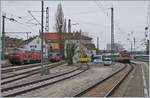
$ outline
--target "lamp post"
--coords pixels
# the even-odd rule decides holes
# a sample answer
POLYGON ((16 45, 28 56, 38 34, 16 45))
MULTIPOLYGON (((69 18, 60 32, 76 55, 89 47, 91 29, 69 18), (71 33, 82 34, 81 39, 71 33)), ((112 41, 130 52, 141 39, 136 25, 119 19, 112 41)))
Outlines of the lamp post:
POLYGON ((62 43, 63 45, 62 34, 62 24, 59 24, 59 40, 60 38, 59 42, 60 54, 62 57, 63 58, 64 58, 63 55, 64 57, 63 51, 63 47, 62 43))

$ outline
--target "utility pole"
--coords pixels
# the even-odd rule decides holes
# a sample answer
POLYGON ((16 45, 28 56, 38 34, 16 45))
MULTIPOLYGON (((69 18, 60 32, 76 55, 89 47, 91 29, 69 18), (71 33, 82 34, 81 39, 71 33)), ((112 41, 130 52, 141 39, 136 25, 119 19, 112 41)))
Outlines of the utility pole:
POLYGON ((67 33, 66 23, 66 19, 64 19, 62 31, 63 33, 67 33))
POLYGON ((146 54, 149 54, 149 45, 148 32, 148 27, 145 27, 145 36, 146 48, 146 54))
POLYGON ((41 56, 42 54, 41 58, 41 62, 42 70, 41 74, 43 75, 44 74, 44 70, 43 59, 43 13, 44 1, 42 0, 41 3, 42 3, 41 16, 41 56))
POLYGON ((41 60, 41 64, 43 61, 43 13, 44 5, 44 1, 42 0, 42 4, 41 17, 41 51, 42 55, 41 60))
POLYGON ((147 40, 147 44, 146 47, 147 49, 146 54, 149 55, 149 40, 147 40))
POLYGON ((97 48, 99 51, 99 37, 97 37, 97 48))
POLYGON ((99 52, 99 37, 97 37, 97 55, 99 52))
POLYGON ((45 31, 48 32, 49 30, 49 9, 50 8, 46 7, 46 22, 45 31))
POLYGON ((69 19, 68 22, 68 41, 70 41, 71 29, 71 19, 69 19))
POLYGON ((62 27, 62 24, 60 24, 59 27, 59 35, 60 39, 59 42, 60 54, 62 57, 63 59, 63 52, 62 54, 63 50, 62 47, 63 49, 62 42, 63 44, 62 39, 62 29, 61 31, 62 27))
POLYGON ((132 40, 131 43, 131 57, 132 55, 132 50, 133 52, 132 47, 132 40))
POLYGON ((71 19, 69 19, 68 22, 68 33, 71 33, 71 19))
POLYGON ((2 56, 2 60, 6 59, 5 58, 5 17, 7 16, 3 15, 2 18, 2 54, 1 52, 2 56))
POLYGON ((135 46, 136 42, 135 37, 133 38, 134 42, 134 58, 136 53, 135 50, 135 46))
POLYGON ((113 13, 114 10, 112 6, 111 11, 111 53, 112 57, 114 54, 114 11, 113 13))
MULTIPOLYGON (((49 9, 50 8, 46 7, 46 20, 45 31, 48 32, 49 32, 49 9)), ((49 48, 45 45, 45 54, 47 54, 47 50, 46 52, 47 48, 49 52, 49 48)), ((46 36, 43 38, 46 39, 46 36)))
MULTIPOLYGON (((150 48, 149 42, 150 34, 150 2, 149 0, 148 11, 148 28, 147 33, 148 37, 147 44, 147 53, 149 56, 150 52, 149 50, 150 48)), ((149 59, 150 61, 150 58, 149 59)))
POLYGON ((44 14, 44 1, 42 0, 41 2, 42 6, 41 11, 41 55, 42 53, 41 60, 41 75, 45 75, 49 74, 49 70, 45 65, 44 67, 43 60, 43 33, 44 25, 43 27, 44 21, 43 23, 44 17, 43 18, 44 14))

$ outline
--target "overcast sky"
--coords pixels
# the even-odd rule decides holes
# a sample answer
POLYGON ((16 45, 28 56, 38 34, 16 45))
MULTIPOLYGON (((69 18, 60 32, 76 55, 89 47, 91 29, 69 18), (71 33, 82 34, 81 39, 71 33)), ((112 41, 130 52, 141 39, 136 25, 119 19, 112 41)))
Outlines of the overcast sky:
MULTIPOLYGON (((136 43, 136 50, 145 49, 144 44, 142 47, 141 43, 142 44, 141 40, 144 39, 145 26, 147 25, 147 19, 148 6, 149 2, 147 1, 45 1, 44 4, 44 8, 49 7, 50 11, 49 16, 50 22, 49 26, 49 31, 51 32, 55 31, 54 28, 54 21, 55 15, 57 8, 58 3, 62 2, 62 6, 65 18, 68 20, 70 18, 72 21, 72 23, 79 23, 79 25, 76 25, 72 26, 72 30, 76 30, 83 29, 81 30, 89 33, 85 33, 93 38, 93 42, 94 42, 96 46, 96 38, 99 37, 99 48, 102 49, 106 48, 106 44, 111 42, 110 41, 110 30, 111 32, 110 25, 110 9, 113 5, 114 9, 114 13, 115 35, 115 42, 118 42, 122 44, 128 50, 130 49, 130 45, 128 40, 127 42, 128 34, 128 33, 133 32, 132 38, 133 37, 135 37, 137 42, 136 43)), ((13 22, 6 20, 6 32, 13 32, 17 31, 26 32, 26 31, 33 32, 28 36, 38 35, 39 30, 41 26, 30 25, 26 23, 24 23, 33 18, 30 15, 27 11, 29 10, 36 11, 40 11, 41 5, 41 1, 2 1, 1 4, 2 13, 5 12, 7 17, 12 17, 19 21, 21 24, 13 22), (17 17, 22 17, 21 19, 17 17)), ((20 38, 26 38, 26 34, 7 34, 7 35, 20 38)), ((32 14, 36 17, 39 22, 41 21, 41 13, 39 12, 32 12, 32 14)), ((37 23, 35 20, 29 22, 37 23)))

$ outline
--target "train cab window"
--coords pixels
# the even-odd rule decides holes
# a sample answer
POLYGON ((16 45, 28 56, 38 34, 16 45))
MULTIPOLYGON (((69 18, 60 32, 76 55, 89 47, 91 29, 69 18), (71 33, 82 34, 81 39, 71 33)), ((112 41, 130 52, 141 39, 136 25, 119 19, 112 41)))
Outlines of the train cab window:
POLYGON ((102 59, 102 57, 100 56, 94 58, 98 59, 102 59))
POLYGON ((58 56, 59 56, 59 54, 55 54, 58 56))
POLYGON ((12 50, 16 52, 20 50, 21 49, 15 48, 12 50))

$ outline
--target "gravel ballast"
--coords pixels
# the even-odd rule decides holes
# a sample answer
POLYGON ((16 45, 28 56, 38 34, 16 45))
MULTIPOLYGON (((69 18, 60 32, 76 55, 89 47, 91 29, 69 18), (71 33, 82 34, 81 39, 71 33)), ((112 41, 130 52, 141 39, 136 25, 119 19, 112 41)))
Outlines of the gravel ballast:
POLYGON ((37 96, 40 97, 71 97, 81 92, 95 84, 104 79, 115 72, 125 66, 121 64, 117 64, 110 66, 106 66, 95 64, 90 64, 90 69, 87 71, 83 73, 82 73, 79 75, 63 81, 56 83, 52 85, 47 86, 33 91, 27 93, 20 96, 33 97, 37 96))

